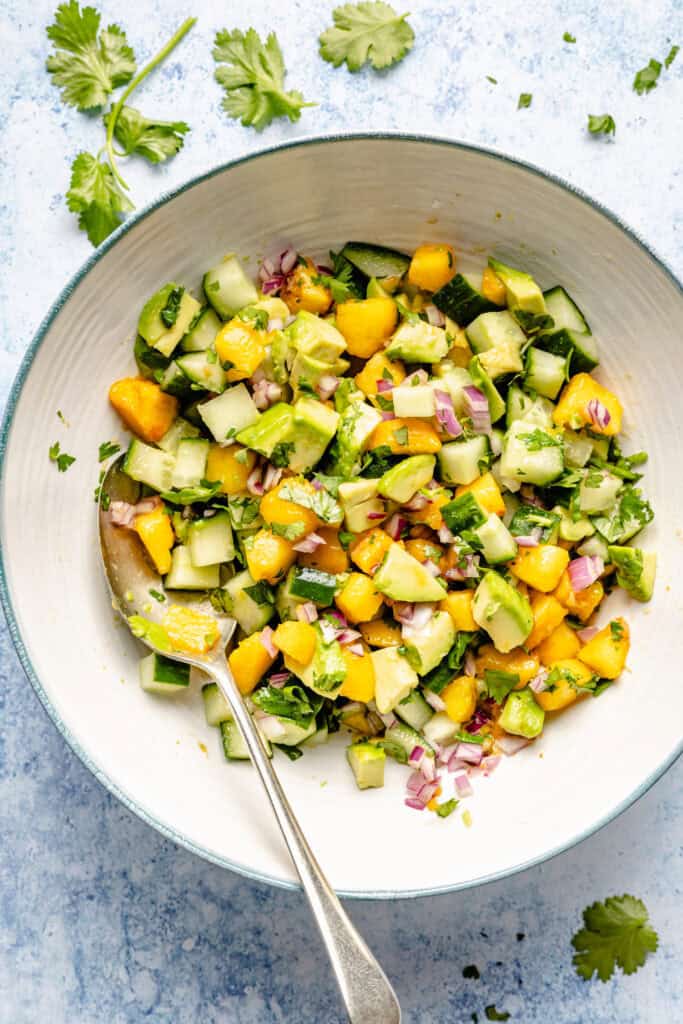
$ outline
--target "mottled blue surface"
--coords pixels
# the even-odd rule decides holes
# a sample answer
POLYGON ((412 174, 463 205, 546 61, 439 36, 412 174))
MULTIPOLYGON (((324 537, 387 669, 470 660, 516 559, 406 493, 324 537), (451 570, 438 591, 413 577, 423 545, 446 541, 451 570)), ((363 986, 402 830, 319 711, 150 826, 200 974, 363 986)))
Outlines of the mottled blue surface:
MULTIPOLYGON (((328 5, 284 0, 246 4, 141 0, 104 7, 105 19, 123 22, 140 58, 149 55, 184 17, 195 12, 200 22, 182 47, 135 99, 143 109, 185 119, 193 126, 186 148, 170 166, 154 171, 135 163, 125 170, 139 203, 213 164, 296 134, 364 128, 430 131, 501 148, 565 175, 623 216, 683 275, 681 172, 682 56, 648 97, 630 90, 634 71, 683 40, 681 0, 521 4, 516 0, 411 1, 418 46, 400 68, 380 75, 333 70, 317 58, 315 38, 329 20, 328 5), (276 124, 260 136, 223 117, 209 50, 216 28, 251 25, 277 31, 290 69, 289 83, 321 105, 304 112, 299 125, 276 124), (588 113, 612 113, 618 125, 615 142, 591 138, 584 129, 588 113), (521 91, 534 93, 530 110, 515 110, 521 91), (575 47, 562 42, 565 29, 578 37, 575 47)), ((300 895, 254 884, 204 863, 161 838, 110 798, 65 746, 29 689, 5 632, 0 663, 0 1023, 129 1024, 142 1021, 331 1024, 344 1018, 300 895)), ((473 892, 408 903, 351 904, 349 910, 395 983, 409 1024, 456 1024, 493 1002, 516 1022, 633 1024, 683 1021, 682 932, 679 913, 683 878, 683 768, 679 764, 620 819, 569 853, 515 878, 473 892), (570 939, 586 903, 627 890, 645 899, 661 938, 660 952, 634 977, 586 985, 572 973, 570 939), (480 967, 481 980, 463 980, 461 970, 472 962, 480 967)), ((3 402, 22 353, 49 303, 91 250, 62 203, 71 159, 80 147, 97 150, 102 136, 96 121, 62 106, 42 67, 47 52, 44 30, 54 6, 44 0, 2 0, 0 89, 0 397, 3 402)))

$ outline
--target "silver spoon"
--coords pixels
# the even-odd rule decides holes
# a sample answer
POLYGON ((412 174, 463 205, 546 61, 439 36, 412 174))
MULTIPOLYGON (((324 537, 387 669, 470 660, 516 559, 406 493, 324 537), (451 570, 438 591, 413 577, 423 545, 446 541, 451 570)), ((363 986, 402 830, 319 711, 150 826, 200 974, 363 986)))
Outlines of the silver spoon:
MULTIPOLYGON (((224 649, 235 631, 235 620, 218 615, 222 639, 204 656, 173 654, 174 659, 201 669, 215 681, 229 704, 268 797, 325 944, 351 1024, 400 1024, 401 1013, 397 998, 384 972, 346 914, 312 853, 286 797, 260 737, 228 667, 224 649)), ((101 552, 105 575, 117 608, 124 619, 136 614, 159 623, 165 607, 150 597, 150 589, 163 590, 161 578, 152 566, 136 533, 113 524, 110 512, 102 505, 102 496, 107 495, 110 502, 120 500, 135 504, 139 497, 139 485, 122 472, 123 456, 109 466, 101 487, 98 515, 101 552)), ((207 598, 200 593, 173 591, 173 603, 187 605, 217 617, 207 598)), ((153 650, 158 650, 146 637, 144 641, 153 650)))

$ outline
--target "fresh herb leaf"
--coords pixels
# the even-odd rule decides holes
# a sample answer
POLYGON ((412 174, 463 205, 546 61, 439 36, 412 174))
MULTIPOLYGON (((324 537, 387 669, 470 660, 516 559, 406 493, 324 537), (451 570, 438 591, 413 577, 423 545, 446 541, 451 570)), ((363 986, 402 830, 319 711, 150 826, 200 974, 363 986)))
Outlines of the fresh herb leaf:
POLYGON ((103 105, 114 88, 128 82, 136 71, 135 57, 123 31, 114 23, 99 33, 101 16, 93 7, 84 7, 81 12, 77 0, 71 0, 57 7, 54 23, 47 28, 47 35, 56 48, 46 61, 46 67, 56 86, 60 88, 63 101, 81 110, 90 110, 103 105))
POLYGON ((611 636, 614 641, 618 643, 623 639, 624 631, 623 625, 617 620, 612 620, 609 625, 610 625, 610 630, 611 636))
POLYGON ((232 31, 225 29, 217 33, 213 53, 214 60, 220 65, 215 72, 215 79, 225 90, 222 106, 229 116, 240 120, 243 125, 252 126, 260 132, 277 117, 288 117, 291 122, 299 121, 302 108, 316 105, 305 101, 299 91, 284 91, 284 81, 286 73, 281 49, 274 33, 269 34, 264 45, 254 28, 249 28, 246 33, 238 29, 232 31))
POLYGON ((540 528, 542 532, 539 539, 544 543, 548 542, 551 535, 559 524, 560 518, 558 514, 530 505, 521 505, 515 511, 509 525, 509 529, 513 536, 529 536, 533 530, 540 528))
POLYGON ((386 68, 402 60, 414 44, 414 32, 406 20, 407 14, 399 15, 388 3, 379 2, 362 2, 355 4, 345 4, 335 9, 332 14, 334 25, 323 32, 319 39, 321 56, 336 67, 346 62, 349 71, 356 72, 368 62, 376 69, 386 68))
POLYGON ((65 426, 69 426, 69 424, 64 415, 62 411, 58 409, 56 413, 57 416, 60 420, 65 426))
POLYGON ((633 89, 640 95, 650 91, 656 87, 658 79, 662 69, 662 64, 658 61, 651 58, 647 65, 636 73, 633 84, 633 89))
POLYGON ((527 108, 531 106, 533 96, 529 93, 521 93, 519 96, 517 109, 527 108))
POLYGON ((149 591, 150 596, 154 598, 157 602, 162 603, 166 601, 166 595, 157 590, 152 587, 149 591))
POLYGON ((76 458, 66 453, 60 453, 60 442, 55 442, 49 449, 49 457, 52 462, 56 463, 59 472, 61 473, 66 472, 71 465, 76 461, 76 458))
POLYGON ((394 439, 397 445, 402 446, 406 446, 408 443, 408 429, 406 426, 402 426, 396 429, 393 433, 394 439))
POLYGON ((302 757, 304 752, 297 746, 291 746, 275 743, 274 746, 285 754, 290 761, 295 761, 302 757))
MULTIPOLYGON (((184 145, 184 136, 190 129, 189 125, 182 121, 170 122, 148 118, 135 108, 123 105, 116 120, 113 131, 114 137, 121 146, 125 156, 140 155, 152 164, 158 164, 176 155, 184 145)), ((105 128, 108 124, 110 114, 104 116, 105 128)))
POLYGON ((341 522, 343 518, 343 511, 336 499, 324 489, 317 491, 312 491, 300 484, 294 483, 285 483, 278 494, 281 499, 290 501, 314 512, 322 522, 330 524, 336 524, 341 522))
POLYGON ((319 483, 335 498, 339 498, 339 485, 344 482, 342 477, 328 475, 321 473, 315 473, 314 476, 315 481, 319 483))
POLYGON ((518 674, 495 670, 486 669, 484 673, 484 680, 488 694, 497 704, 502 704, 509 693, 519 684, 520 678, 518 674))
POLYGON ((100 472, 98 482, 94 490, 94 500, 96 504, 101 503, 102 508, 105 512, 110 508, 110 497, 106 492, 102 492, 102 486, 105 476, 105 471, 103 468, 100 472))
POLYGON ((351 532, 340 530, 338 534, 338 538, 341 545, 344 550, 347 550, 350 544, 354 539, 355 535, 351 532))
POLYGON ((120 451, 120 445, 115 442, 105 442, 99 445, 98 461, 101 462, 105 461, 120 451))
POLYGON ((479 733, 472 733, 462 730, 458 730, 453 739, 465 743, 473 743, 479 745, 483 745, 486 739, 486 735, 479 733))
POLYGON ((231 598, 227 591, 222 588, 217 588, 210 591, 208 595, 212 607, 218 614, 231 614, 233 609, 233 603, 231 598))
POLYGON ((193 487, 186 487, 178 490, 164 491, 160 492, 161 497, 165 501, 175 505, 187 505, 199 502, 206 502, 218 492, 222 486, 222 481, 213 481, 202 480, 199 486, 193 487))
POLYGON ((72 163, 70 187, 66 195, 68 209, 72 212, 78 214, 79 227, 87 233, 89 239, 94 246, 98 245, 119 226, 125 214, 134 209, 133 205, 120 189, 109 163, 101 161, 88 152, 80 152, 72 163))
POLYGON ((305 377, 299 377, 296 381, 296 388, 299 393, 318 398, 318 396, 310 382, 305 377))
POLYGON ((254 306, 248 306, 239 311, 238 315, 238 319, 253 326, 256 330, 266 330, 268 325, 268 314, 266 310, 258 308, 254 306))
POLYGON ((584 927, 572 937, 572 944, 576 952, 573 957, 573 963, 579 976, 589 981, 595 973, 604 983, 612 976, 617 966, 626 974, 631 974, 644 965, 647 956, 658 949, 658 935, 650 924, 647 909, 642 901, 626 894, 620 897, 609 897, 603 902, 596 902, 583 911, 584 927))
POLYGON ((436 806, 436 815, 441 818, 447 818, 455 811, 459 802, 456 798, 452 798, 436 806))
POLYGON ((576 37, 566 30, 563 35, 563 39, 565 42, 573 44, 576 43, 576 37))
POLYGON ((539 428, 536 428, 528 434, 522 434, 518 435, 519 439, 524 441, 528 451, 533 452, 552 447, 562 447, 562 440, 558 437, 554 437, 539 428))
POLYGON ((487 75, 486 78, 490 83, 497 85, 498 83, 497 78, 496 80, 493 76, 487 75))
POLYGON ((476 632, 458 631, 455 642, 446 656, 438 665, 423 677, 422 682, 423 686, 435 693, 439 694, 461 669, 468 646, 480 634, 476 632))
POLYGON ((159 315, 165 326, 170 329, 175 325, 178 315, 182 299, 185 289, 181 286, 177 286, 170 291, 165 304, 159 315))
POLYGON ((311 720, 322 708, 323 699, 311 693, 298 684, 291 684, 279 688, 268 685, 259 688, 252 693, 251 699, 254 704, 263 711, 269 714, 286 719, 304 727, 309 724, 311 720))
POLYGON ((616 130, 615 122, 612 116, 608 114, 598 115, 594 115, 588 114, 588 129, 590 133, 595 135, 600 134, 608 135, 610 134, 614 135, 616 130))
POLYGON ((243 588, 243 592, 254 601, 257 605, 274 605, 275 601, 275 594, 265 581, 260 581, 253 585, 243 588))
POLYGON ((289 458, 295 447, 294 442, 279 442, 274 448, 270 456, 270 461, 272 465, 278 468, 286 468, 289 463, 289 458))
POLYGON ((509 1020, 510 1016, 510 1012, 500 1011, 497 1010, 493 1003, 485 1008, 485 1016, 488 1021, 494 1021, 503 1022, 509 1020))
POLYGON ((386 445, 381 445, 366 454, 362 467, 362 473, 364 477, 373 478, 377 478, 381 476, 395 464, 395 457, 391 448, 386 445))
POLYGON ((281 536, 287 540, 292 541, 296 541, 302 538, 306 532, 306 527, 300 523, 294 523, 286 524, 271 522, 269 525, 271 532, 276 535, 281 536))
POLYGON ((542 331, 551 330, 554 326, 554 319, 550 314, 544 313, 535 313, 521 309, 515 309, 512 311, 514 317, 527 335, 532 336, 542 331))
POLYGON ((664 64, 667 69, 669 68, 675 59, 680 49, 679 45, 673 45, 670 50, 664 61, 664 64))
POLYGON ((236 530, 244 530, 254 525, 259 518, 260 514, 260 505, 258 499, 246 497, 238 496, 236 497, 230 497, 228 503, 228 510, 233 528, 236 530))
POLYGON ((335 303, 342 303, 354 297, 359 297, 358 292, 353 279, 353 266, 348 262, 341 265, 339 270, 332 276, 322 273, 314 276, 313 282, 328 288, 331 292, 335 303))

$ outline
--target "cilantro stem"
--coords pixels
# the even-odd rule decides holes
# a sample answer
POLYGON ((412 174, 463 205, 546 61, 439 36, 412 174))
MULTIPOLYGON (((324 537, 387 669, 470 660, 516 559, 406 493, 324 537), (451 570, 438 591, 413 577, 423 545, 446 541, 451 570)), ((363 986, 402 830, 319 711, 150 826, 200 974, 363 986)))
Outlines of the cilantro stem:
POLYGON ((121 110, 129 96, 146 77, 172 52, 194 25, 197 19, 193 17, 186 20, 164 46, 142 69, 131 81, 116 103, 111 109, 107 124, 106 141, 106 149, 113 174, 121 187, 127 190, 129 187, 119 172, 116 163, 116 155, 113 143, 115 125, 121 110))

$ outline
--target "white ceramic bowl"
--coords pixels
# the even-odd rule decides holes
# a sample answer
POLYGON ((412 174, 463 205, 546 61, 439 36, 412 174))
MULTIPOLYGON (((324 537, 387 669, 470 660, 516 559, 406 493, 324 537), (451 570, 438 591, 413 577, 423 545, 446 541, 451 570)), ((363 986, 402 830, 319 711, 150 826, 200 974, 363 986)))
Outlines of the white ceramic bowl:
MULTIPOLYGON (((627 604, 633 640, 628 672, 604 697, 585 701, 548 724, 542 739, 475 785, 471 828, 403 807, 405 769, 389 764, 385 789, 358 793, 346 764, 342 737, 293 764, 278 756, 278 770, 312 845, 337 891, 363 897, 419 895, 452 890, 508 874, 567 848, 605 823, 645 791, 680 752, 683 715, 681 594, 683 580, 681 430, 683 293, 673 276, 618 219, 564 184, 535 169, 490 152, 434 139, 362 136, 300 142, 237 161, 201 177, 142 211, 99 248, 60 296, 30 348, 12 393, 4 427, 2 497, 3 602, 21 659, 40 699, 65 738, 100 781, 143 819, 201 856, 266 882, 293 885, 293 871, 251 767, 225 763, 214 731, 206 726, 197 690, 177 700, 156 699, 141 691, 136 676, 140 649, 113 613, 99 566, 93 498, 99 441, 125 436, 106 399, 109 382, 134 370, 132 344, 140 304, 170 278, 198 287, 202 272, 231 250, 252 260, 286 242, 321 258, 349 238, 373 239, 409 251, 422 241, 452 241, 462 267, 481 265, 488 251, 533 273, 544 287, 561 281, 588 315, 603 356, 599 377, 617 389, 626 408, 625 431, 629 447, 651 452, 644 483, 658 516, 647 532, 647 545, 660 551, 660 569, 655 598, 650 605, 627 604), (56 436, 78 460, 66 474, 58 474, 46 455, 56 436), (57 407, 67 416, 68 430, 55 419, 57 407)), ((607 603, 611 611, 626 604, 615 593, 607 603)))

